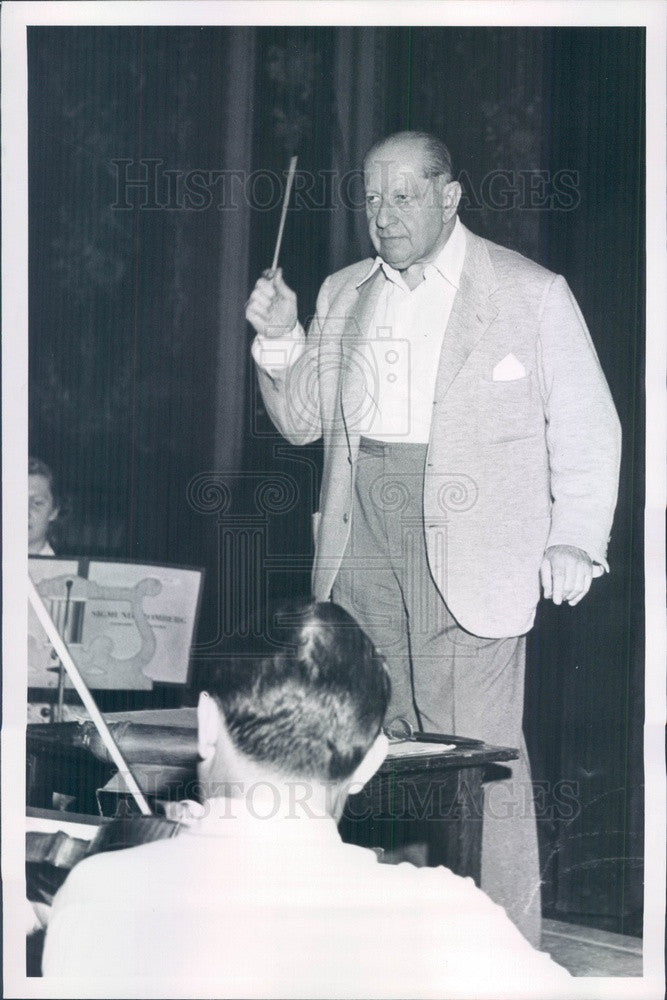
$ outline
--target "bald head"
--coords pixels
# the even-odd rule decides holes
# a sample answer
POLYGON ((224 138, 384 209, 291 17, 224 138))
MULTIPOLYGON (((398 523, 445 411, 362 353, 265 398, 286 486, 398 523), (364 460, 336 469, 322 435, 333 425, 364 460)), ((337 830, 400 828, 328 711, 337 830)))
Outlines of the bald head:
POLYGON ((422 164, 424 178, 442 176, 449 182, 453 176, 453 171, 451 155, 445 144, 437 137, 429 133, 421 131, 402 131, 390 135, 379 140, 369 149, 364 159, 364 169, 369 161, 376 159, 388 159, 401 156, 406 153, 410 156, 415 156, 419 158, 422 164))

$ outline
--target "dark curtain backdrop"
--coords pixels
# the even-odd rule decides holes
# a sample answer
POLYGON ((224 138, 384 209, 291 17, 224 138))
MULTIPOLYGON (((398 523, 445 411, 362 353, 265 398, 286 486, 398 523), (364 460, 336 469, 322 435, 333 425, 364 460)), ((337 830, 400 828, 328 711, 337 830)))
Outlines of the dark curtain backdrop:
POLYGON ((61 549, 206 566, 207 583, 195 662, 205 662, 252 608, 259 619, 268 598, 308 589, 309 520, 318 486, 320 448, 293 449, 276 437, 261 407, 247 353, 252 334, 241 318, 249 287, 271 258, 280 209, 277 182, 294 151, 301 170, 288 219, 281 262, 307 319, 324 275, 369 253, 356 173, 367 145, 383 133, 404 128, 432 129, 449 141, 465 192, 461 218, 475 232, 512 247, 566 276, 584 312, 625 428, 621 490, 610 555, 612 570, 577 609, 541 606, 530 644, 526 723, 536 776, 547 791, 540 816, 546 908, 628 933, 639 929, 642 900, 643 538, 644 36, 640 29, 472 28, 29 28, 30 340, 30 448, 54 467, 69 496, 71 510, 62 530, 61 549))

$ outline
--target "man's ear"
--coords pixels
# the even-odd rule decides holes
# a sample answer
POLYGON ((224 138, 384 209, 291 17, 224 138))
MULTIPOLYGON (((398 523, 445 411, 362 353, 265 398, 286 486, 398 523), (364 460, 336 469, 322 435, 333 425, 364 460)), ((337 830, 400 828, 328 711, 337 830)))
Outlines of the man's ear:
POLYGON ((361 787, 368 783, 383 763, 388 751, 389 741, 381 730, 374 742, 371 746, 351 777, 350 782, 361 787))
POLYGON ((213 757, 219 737, 220 729, 220 710, 215 699, 203 690, 199 696, 197 711, 198 732, 197 741, 197 747, 199 756, 202 761, 207 760, 213 757))
POLYGON ((443 214, 443 218, 447 221, 453 217, 457 210, 462 194, 462 188, 458 181, 453 180, 448 182, 443 182, 441 190, 441 202, 443 214))

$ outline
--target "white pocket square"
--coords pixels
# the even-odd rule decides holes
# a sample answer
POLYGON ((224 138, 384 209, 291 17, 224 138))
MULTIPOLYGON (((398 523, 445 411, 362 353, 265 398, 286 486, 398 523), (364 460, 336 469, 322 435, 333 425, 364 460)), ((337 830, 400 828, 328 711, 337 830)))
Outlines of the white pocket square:
POLYGON ((526 371, 523 365, 514 355, 510 353, 501 360, 495 367, 492 375, 493 381, 511 381, 520 379, 526 376, 526 371))

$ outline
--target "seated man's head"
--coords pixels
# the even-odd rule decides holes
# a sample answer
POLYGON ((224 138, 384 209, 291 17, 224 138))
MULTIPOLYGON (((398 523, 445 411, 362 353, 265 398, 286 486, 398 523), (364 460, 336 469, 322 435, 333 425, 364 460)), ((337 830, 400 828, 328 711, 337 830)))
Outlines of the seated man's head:
POLYGON ((332 603, 300 603, 283 609, 276 618, 278 625, 274 641, 263 640, 250 643, 247 655, 233 655, 219 662, 206 678, 198 706, 200 774, 206 798, 216 797, 216 786, 235 781, 242 785, 261 780, 310 782, 314 785, 342 788, 367 781, 384 759, 387 743, 381 729, 391 690, 386 666, 363 631, 346 611, 332 603))

